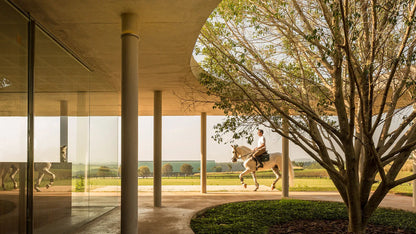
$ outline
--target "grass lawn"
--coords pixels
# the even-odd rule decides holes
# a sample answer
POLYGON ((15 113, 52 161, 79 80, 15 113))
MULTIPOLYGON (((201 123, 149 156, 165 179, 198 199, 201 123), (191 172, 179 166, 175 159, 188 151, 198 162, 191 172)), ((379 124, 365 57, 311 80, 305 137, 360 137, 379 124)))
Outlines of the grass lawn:
MULTIPOLYGON (((226 204, 215 207, 208 210, 191 220, 191 227, 195 233, 267 233, 269 229, 272 225, 280 224, 294 220, 327 220, 348 219, 346 207, 343 203, 308 201, 284 199, 285 200, 239 202, 226 204)), ((416 213, 380 208, 370 217, 370 223, 398 227, 411 231, 416 232, 416 213)))

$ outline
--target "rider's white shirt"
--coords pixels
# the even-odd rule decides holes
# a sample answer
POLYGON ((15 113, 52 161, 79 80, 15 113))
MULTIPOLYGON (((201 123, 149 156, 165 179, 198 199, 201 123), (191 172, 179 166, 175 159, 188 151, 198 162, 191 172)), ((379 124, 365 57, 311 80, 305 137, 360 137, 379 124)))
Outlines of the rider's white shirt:
POLYGON ((258 146, 256 147, 260 147, 264 142, 265 145, 265 141, 266 141, 264 136, 260 136, 258 142, 258 146))

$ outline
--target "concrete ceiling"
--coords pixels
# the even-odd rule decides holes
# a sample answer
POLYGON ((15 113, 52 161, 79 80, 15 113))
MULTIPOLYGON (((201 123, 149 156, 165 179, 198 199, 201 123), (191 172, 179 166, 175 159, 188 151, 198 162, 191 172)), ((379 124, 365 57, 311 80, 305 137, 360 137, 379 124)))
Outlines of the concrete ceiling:
MULTIPOLYGON (((224 113, 212 109, 211 104, 202 104, 184 105, 180 97, 187 97, 192 87, 199 87, 190 67, 197 65, 192 58, 192 52, 201 28, 210 14, 221 0, 110 0, 106 1, 98 0, 70 0, 37 1, 11 0, 22 10, 30 13, 32 17, 66 47, 70 49, 93 72, 87 73, 72 61, 56 55, 64 52, 55 50, 55 45, 45 38, 37 38, 39 58, 36 63, 38 75, 36 86, 36 115, 59 115, 59 100, 68 100, 69 115, 83 115, 80 106, 86 104, 82 95, 89 90, 88 104, 90 115, 120 115, 121 65, 121 12, 135 12, 139 17, 139 115, 153 115, 153 90, 163 90, 163 115, 198 115, 202 112, 206 112, 210 115, 220 115, 224 113)), ((15 90, 9 89, 9 95, 15 95, 16 100, 25 100, 25 84, 15 85, 15 90)), ((13 112, 10 105, 8 116, 13 112)))

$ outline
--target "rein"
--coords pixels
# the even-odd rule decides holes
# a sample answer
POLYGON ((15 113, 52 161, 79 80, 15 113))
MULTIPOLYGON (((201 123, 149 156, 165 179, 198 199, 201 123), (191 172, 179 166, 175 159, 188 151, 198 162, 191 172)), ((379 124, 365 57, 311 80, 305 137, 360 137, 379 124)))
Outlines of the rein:
POLYGON ((243 157, 247 157, 249 155, 253 153, 251 152, 248 153, 244 155, 240 155, 238 158, 242 159, 243 157))

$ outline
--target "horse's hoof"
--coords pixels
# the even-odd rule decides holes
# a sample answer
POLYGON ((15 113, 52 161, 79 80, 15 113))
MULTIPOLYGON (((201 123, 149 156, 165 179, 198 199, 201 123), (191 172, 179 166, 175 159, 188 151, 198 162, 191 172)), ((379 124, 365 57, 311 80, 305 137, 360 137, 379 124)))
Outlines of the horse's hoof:
POLYGON ((51 187, 48 183, 46 186, 47 190, 50 186, 51 187))
POLYGON ((245 184, 243 185, 245 189, 247 188, 247 184, 245 184))
POLYGON ((35 189, 37 192, 41 192, 41 190, 40 189, 35 187, 35 189))
POLYGON ((275 188, 274 185, 273 187, 271 187, 272 192, 275 188))
POLYGON ((259 189, 257 188, 256 188, 252 191, 257 191, 259 189))

